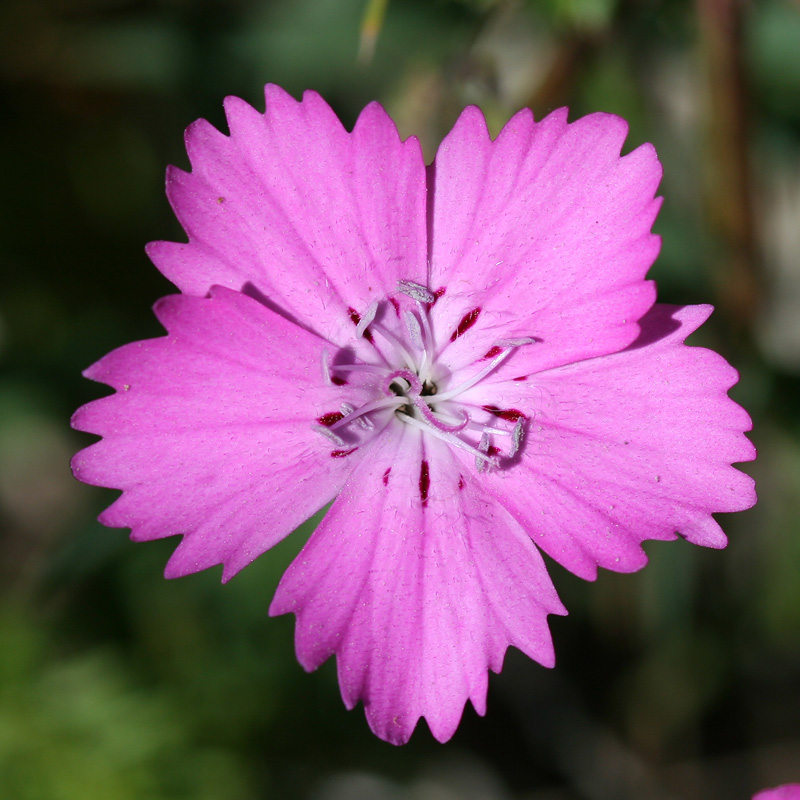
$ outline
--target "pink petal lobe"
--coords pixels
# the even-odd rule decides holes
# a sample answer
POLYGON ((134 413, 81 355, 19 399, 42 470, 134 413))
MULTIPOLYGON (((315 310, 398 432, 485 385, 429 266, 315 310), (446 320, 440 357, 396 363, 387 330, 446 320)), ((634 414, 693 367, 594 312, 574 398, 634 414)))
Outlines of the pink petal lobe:
POLYGON ((339 387, 324 385, 321 373, 322 352, 326 343, 241 294, 217 286, 208 299, 174 295, 157 303, 156 313, 169 334, 162 338, 130 344, 109 354, 87 370, 86 376, 114 387, 117 392, 80 408, 73 418, 73 427, 105 437, 76 455, 72 464, 75 475, 84 482, 123 490, 122 496, 100 516, 103 523, 113 527, 131 527, 134 540, 149 540, 180 534, 184 537, 167 566, 167 577, 183 575, 222 563, 224 581, 278 541, 334 497, 360 453, 342 459, 331 458, 331 443, 312 429, 316 418, 339 407, 339 387))
POLYGON ((481 112, 469 107, 441 145, 429 177, 433 193, 430 285, 448 287, 436 307, 435 324, 438 341, 446 342, 465 312, 479 304, 482 312, 470 335, 457 338, 443 356, 453 370, 475 359, 491 340, 534 336, 539 344, 520 352, 518 361, 528 373, 619 350, 631 343, 638 334, 637 321, 655 301, 654 288, 643 278, 659 251, 660 239, 649 232, 661 202, 654 197, 662 169, 650 144, 620 158, 620 150, 627 132, 626 122, 610 114, 593 114, 567 125, 565 108, 536 123, 528 109, 514 116, 494 142, 490 140, 481 112))
POLYGON ((549 667, 555 661, 545 616, 564 613, 540 556, 523 530, 500 506, 464 480, 449 448, 398 422, 384 431, 380 443, 372 448, 354 470, 325 519, 283 577, 271 607, 270 614, 295 613, 298 660, 310 671, 336 653, 342 695, 348 708, 363 700, 369 725, 378 736, 397 745, 408 741, 420 716, 424 716, 434 736, 442 742, 453 736, 468 698, 479 713, 484 714, 488 669, 500 671, 507 646, 512 644, 549 667))
POLYGON ((469 401, 480 406, 490 397, 499 406, 519 409, 530 419, 518 464, 487 476, 493 494, 529 531, 535 543, 567 568, 584 578, 595 578, 597 565, 617 571, 633 571, 647 563, 641 544, 645 539, 674 539, 678 533, 693 544, 724 548, 727 539, 710 514, 748 509, 756 502, 752 479, 730 465, 755 458, 755 450, 743 433, 752 427, 747 413, 726 395, 739 376, 718 354, 704 348, 685 346, 682 341, 710 315, 710 306, 656 306, 641 321, 642 337, 625 351, 528 376, 527 381, 499 383, 473 390, 469 401))
POLYGON ((791 784, 786 784, 773 788, 761 791, 754 795, 752 800, 800 800, 800 784, 795 783, 791 784))
POLYGON ((299 103, 276 86, 267 86, 267 111, 263 115, 236 97, 225 101, 231 136, 222 135, 202 119, 188 128, 186 138, 192 173, 170 168, 166 185, 170 201, 189 238, 189 243, 155 242, 147 249, 155 265, 184 292, 203 296, 214 283, 256 293, 293 320, 331 340, 342 342, 342 331, 351 331, 347 308, 363 313, 375 297, 385 297, 401 278, 425 282, 426 267, 425 172, 420 148, 416 138, 401 142, 393 122, 376 102, 363 111, 352 133, 347 133, 328 105, 315 92, 307 92, 299 103))

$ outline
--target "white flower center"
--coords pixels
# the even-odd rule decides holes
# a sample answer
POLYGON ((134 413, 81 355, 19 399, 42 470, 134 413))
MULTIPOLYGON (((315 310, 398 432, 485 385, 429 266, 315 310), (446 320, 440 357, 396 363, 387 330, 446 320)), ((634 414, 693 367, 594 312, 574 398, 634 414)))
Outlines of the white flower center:
MULTIPOLYGON (((355 325, 355 337, 369 342, 373 347, 378 363, 366 363, 355 360, 350 363, 330 362, 326 353, 323 364, 323 375, 326 382, 345 387, 349 378, 359 375, 369 380, 375 397, 357 407, 342 401, 339 411, 326 414, 319 418, 315 429, 334 443, 333 457, 343 457, 355 451, 360 441, 374 429, 379 416, 392 410, 396 419, 474 456, 476 468, 479 472, 500 467, 503 461, 514 458, 522 443, 527 417, 520 411, 489 406, 479 407, 493 418, 491 423, 475 421, 465 406, 457 401, 460 396, 495 371, 516 348, 533 343, 535 339, 521 338, 494 342, 484 357, 485 362, 471 376, 454 386, 447 385, 449 374, 437 364, 437 347, 428 315, 439 296, 426 287, 408 280, 401 280, 396 290, 414 300, 415 308, 400 310, 399 304, 391 298, 385 303, 374 302, 361 314, 350 308, 350 319, 355 325), (380 315, 391 303, 402 323, 394 332, 380 320, 380 315)), ((474 324, 480 312, 478 308, 466 313, 449 340, 454 341, 474 324)))

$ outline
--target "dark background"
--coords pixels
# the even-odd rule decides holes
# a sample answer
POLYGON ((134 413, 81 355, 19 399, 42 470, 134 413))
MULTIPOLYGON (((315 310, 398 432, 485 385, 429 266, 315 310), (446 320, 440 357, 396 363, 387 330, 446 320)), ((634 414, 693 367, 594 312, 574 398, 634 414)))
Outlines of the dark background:
POLYGON ((279 797, 318 800, 667 800, 735 800, 768 785, 800 779, 800 66, 800 3, 784 0, 738 3, 727 0, 391 0, 380 20, 381 3, 359 0, 6 0, 0 7, 0 757, 0 791, 11 800, 248 800, 279 797), (149 307, 172 289, 142 253, 147 240, 183 238, 162 192, 166 164, 188 167, 180 132, 198 116, 224 128, 222 97, 234 93, 263 110, 262 85, 269 80, 298 95, 308 87, 322 92, 348 126, 372 98, 383 102, 405 135, 418 134, 429 158, 465 103, 481 105, 495 133, 518 107, 531 105, 537 117, 566 103, 574 118, 595 109, 616 112, 630 120, 629 147, 651 140, 664 162, 661 256, 651 272, 666 302, 714 303, 719 310, 693 341, 719 349, 742 373, 733 395, 753 414, 760 502, 756 509, 721 520, 732 541, 726 551, 705 551, 683 542, 648 544, 651 563, 638 575, 603 574, 589 585, 551 564, 551 573, 571 616, 551 619, 559 665, 551 672, 511 651, 502 675, 491 678, 488 717, 480 721, 470 707, 454 740, 439 746, 422 723, 409 745, 395 749, 370 735, 361 710, 346 713, 340 701, 333 662, 307 676, 293 659, 293 618, 268 619, 267 608, 277 581, 304 538, 297 534, 222 587, 217 570, 167 583, 160 574, 173 542, 136 545, 93 520, 115 494, 77 484, 68 472, 69 455, 92 440, 68 429, 71 411, 104 391, 80 377, 81 369, 124 342, 161 334, 149 307))

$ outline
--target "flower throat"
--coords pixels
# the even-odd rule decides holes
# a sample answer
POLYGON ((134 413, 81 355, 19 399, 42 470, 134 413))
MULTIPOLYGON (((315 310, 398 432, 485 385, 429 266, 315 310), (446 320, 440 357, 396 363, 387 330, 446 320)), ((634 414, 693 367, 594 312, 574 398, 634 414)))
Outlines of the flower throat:
MULTIPOLYGON (((314 429, 333 442, 332 457, 340 458, 352 454, 365 439, 379 434, 391 412, 396 420, 472 455, 478 472, 499 468, 511 462, 521 447, 528 417, 520 411, 489 405, 468 408, 459 398, 490 375, 519 347, 535 343, 534 338, 519 338, 496 341, 476 364, 474 373, 457 385, 449 386, 449 373, 436 361, 442 352, 435 339, 430 319, 431 310, 445 290, 430 291, 427 287, 409 280, 400 280, 396 290, 413 301, 414 307, 402 309, 396 298, 390 296, 385 302, 375 301, 361 314, 353 308, 348 309, 350 321, 355 325, 354 336, 371 344, 378 363, 365 363, 354 358, 350 363, 335 363, 323 356, 322 372, 325 383, 342 386, 344 393, 350 377, 357 373, 371 379, 373 398, 357 407, 343 399, 339 409, 320 416, 314 429), (380 319, 390 305, 402 323, 394 332, 380 319)), ((474 308, 464 315, 449 337, 449 344, 464 335, 478 320, 482 309, 474 308)))

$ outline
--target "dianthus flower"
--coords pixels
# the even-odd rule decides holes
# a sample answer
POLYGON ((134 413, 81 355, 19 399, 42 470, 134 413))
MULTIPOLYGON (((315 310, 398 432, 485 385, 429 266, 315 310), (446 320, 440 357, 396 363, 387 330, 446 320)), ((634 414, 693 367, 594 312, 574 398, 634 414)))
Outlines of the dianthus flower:
POLYGON ((85 482, 123 490, 100 518, 105 525, 131 528, 134 541, 183 535, 164 572, 175 578, 222 563, 224 582, 331 501, 329 512, 280 582, 269 613, 295 613, 297 659, 311 671, 335 653, 344 704, 363 702, 372 731, 394 744, 407 741, 421 715, 441 742, 453 736, 467 699, 485 714, 488 669, 499 671, 509 644, 549 667, 555 659, 546 615, 564 614, 540 550, 583 578, 594 579, 598 566, 627 573, 646 564, 642 540, 683 538, 700 545, 722 548, 727 540, 710 513, 741 510, 754 504, 753 482, 730 464, 754 458, 747 414, 725 395, 738 375, 718 354, 682 343, 710 314, 711 307, 654 305, 656 288, 644 278, 661 244, 650 230, 661 201, 653 197, 662 171, 650 144, 619 156, 628 128, 619 117, 596 113, 568 125, 564 108, 535 123, 528 109, 516 114, 493 142, 478 108, 466 108, 427 169, 417 139, 402 140, 381 105, 370 104, 349 134, 319 95, 309 91, 300 102, 269 85, 264 115, 234 97, 225 101, 230 136, 199 120, 185 134, 192 172, 169 169, 166 189, 189 243, 155 242, 148 249, 153 262, 181 291, 154 306, 167 336, 123 346, 87 369, 86 375, 117 392, 80 408, 73 425, 104 438, 74 457, 74 473, 85 482))

